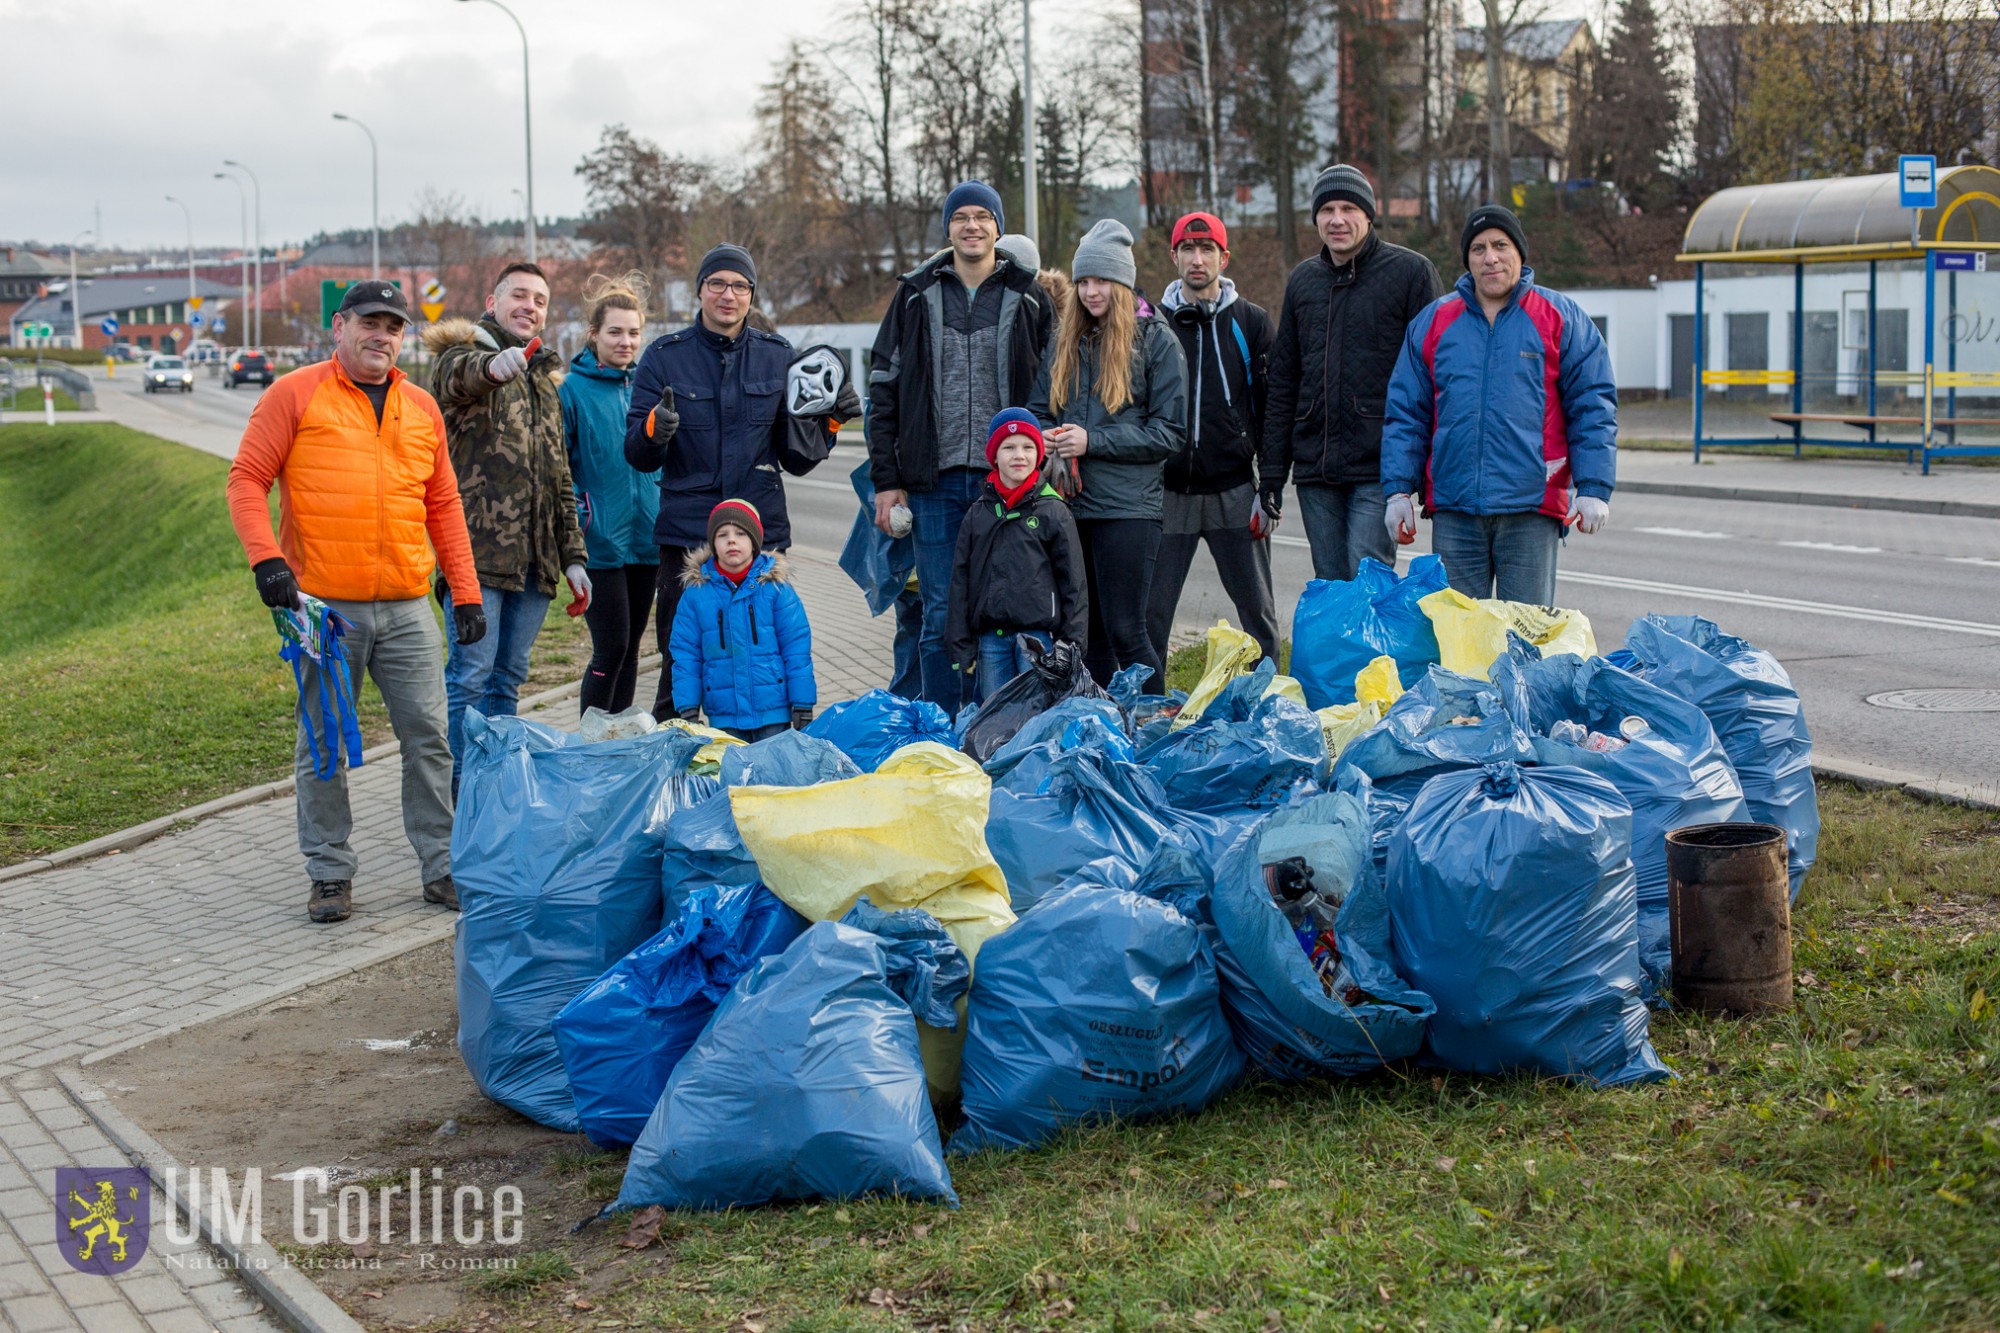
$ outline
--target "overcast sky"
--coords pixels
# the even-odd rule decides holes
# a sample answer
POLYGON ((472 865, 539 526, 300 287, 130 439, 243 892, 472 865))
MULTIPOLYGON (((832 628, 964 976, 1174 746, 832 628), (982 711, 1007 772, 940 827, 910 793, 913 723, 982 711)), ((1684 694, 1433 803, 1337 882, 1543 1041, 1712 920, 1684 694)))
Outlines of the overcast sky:
MULTIPOLYGON (((404 217, 425 185, 457 192, 482 215, 517 217, 524 176, 520 40, 508 17, 492 4, 422 0, 0 0, 0 49, 8 50, 7 100, 16 117, 0 171, 0 239, 61 246, 94 222, 94 205, 113 245, 180 244, 186 227, 169 193, 189 203, 197 245, 235 244, 240 236, 237 190, 213 177, 226 157, 243 162, 261 177, 265 243, 369 224, 369 144, 359 129, 330 119, 336 110, 368 122, 380 142, 382 222, 404 217)), ((543 218, 581 213, 585 196, 573 169, 608 123, 622 122, 676 152, 720 156, 739 149, 751 131, 750 107, 789 37, 823 37, 836 9, 828 0, 507 0, 527 31, 532 54, 536 211, 543 218)))

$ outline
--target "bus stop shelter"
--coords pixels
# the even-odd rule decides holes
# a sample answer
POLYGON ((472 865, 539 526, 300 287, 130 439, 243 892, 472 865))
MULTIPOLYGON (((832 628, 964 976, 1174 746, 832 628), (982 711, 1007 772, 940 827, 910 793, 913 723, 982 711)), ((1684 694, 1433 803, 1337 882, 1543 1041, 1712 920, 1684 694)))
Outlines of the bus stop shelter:
POLYGON ((1679 259, 1695 264, 1694 369, 1694 448, 1697 461, 1703 447, 1785 444, 1895 450, 1920 459, 1927 474, 1933 459, 2000 454, 2000 259, 1987 260, 2000 251, 2000 169, 1971 165, 1939 169, 1935 208, 1902 208, 1897 173, 1731 187, 1709 196, 1689 218, 1679 259), (1767 312, 1785 308, 1784 278, 1789 281, 1789 351, 1783 358, 1769 355, 1767 312), (1723 367, 1713 367, 1707 320, 1718 303, 1728 323, 1723 367), (1913 338, 1908 318, 1920 305, 1922 324, 1913 338))

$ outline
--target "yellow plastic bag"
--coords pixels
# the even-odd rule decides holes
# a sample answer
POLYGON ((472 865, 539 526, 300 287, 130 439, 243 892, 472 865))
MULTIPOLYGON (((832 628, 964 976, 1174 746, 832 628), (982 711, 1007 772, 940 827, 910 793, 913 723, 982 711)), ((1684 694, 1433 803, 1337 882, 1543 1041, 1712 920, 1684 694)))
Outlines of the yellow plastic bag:
MULTIPOLYGON (((1225 619, 1208 630, 1206 636, 1206 657, 1203 673, 1169 729, 1177 730, 1197 720, 1232 679, 1250 672, 1264 655, 1252 635, 1231 627, 1225 619)), ((1303 688, 1297 680, 1288 676, 1276 675, 1265 695, 1278 694, 1305 705, 1303 688)))
MULTIPOLYGON (((1004 878, 984 839, 992 781, 968 756, 933 742, 917 742, 894 752, 873 774, 807 787, 740 786, 730 789, 731 808, 740 835, 757 864, 761 879, 778 897, 811 920, 838 920, 862 893, 884 911, 915 907, 934 915, 975 966, 981 944, 1014 922, 1004 878)), ((927 1075, 935 1097, 956 1097, 964 1024, 950 1034, 918 1025, 927 1075)))
POLYGON ((671 718, 662 726, 682 729, 709 742, 696 752, 690 761, 690 772, 712 775, 718 771, 721 755, 727 747, 747 744, 743 740, 722 731, 678 718, 671 718))
POLYGON ((1587 617, 1579 611, 1496 600, 1474 600, 1450 588, 1423 597, 1418 604, 1432 623, 1439 643, 1441 664, 1450 670, 1485 681, 1491 665, 1506 651, 1506 635, 1510 629, 1551 656, 1570 653, 1585 657, 1596 655, 1596 642, 1587 617))
POLYGON ((1363 699, 1351 704, 1329 706, 1316 712, 1321 727, 1323 743, 1330 760, 1337 760, 1346 747, 1380 721, 1385 711, 1381 704, 1371 699, 1363 699))
POLYGON ((1355 676, 1355 690, 1358 701, 1374 701, 1384 712, 1405 692, 1395 661, 1391 656, 1383 655, 1373 659, 1355 676))

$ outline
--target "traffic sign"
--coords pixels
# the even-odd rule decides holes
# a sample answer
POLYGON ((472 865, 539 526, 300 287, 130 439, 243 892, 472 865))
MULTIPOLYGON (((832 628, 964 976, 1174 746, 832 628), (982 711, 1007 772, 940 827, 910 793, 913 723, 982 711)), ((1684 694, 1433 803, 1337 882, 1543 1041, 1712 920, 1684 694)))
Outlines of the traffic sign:
POLYGON ((1900 206, 1906 208, 1935 208, 1937 203, 1936 160, 1935 155, 1902 155, 1899 159, 1898 175, 1900 188, 1899 195, 1900 206))
POLYGON ((426 322, 436 322, 444 308, 444 303, 440 301, 422 301, 419 306, 426 322))
POLYGON ((426 303, 441 302, 446 292, 444 287, 438 280, 433 279, 425 282, 421 290, 422 300, 426 303))
POLYGON ((204 302, 205 298, 197 295, 189 297, 187 302, 191 310, 196 311, 200 310, 204 302))
POLYGON ((218 313, 213 319, 211 326, 211 331, 217 334, 225 333, 226 329, 224 316, 218 313))
MULTIPOLYGON (((348 288, 352 286, 356 280, 337 280, 327 279, 321 281, 321 306, 322 328, 331 330, 332 320, 348 288)), ((402 285, 400 279, 389 280, 399 289, 402 285)), ((357 281, 373 281, 373 279, 361 279, 357 281)))
POLYGON ((100 330, 106 337, 115 337, 119 330, 119 322, 115 316, 107 316, 100 325, 100 330))
POLYGON ((1939 251, 1936 255, 1936 268, 1941 271, 1963 271, 1970 272, 1987 270, 1987 252, 1967 252, 1939 251))
POLYGON ((196 308, 189 316, 189 322, 193 327, 198 328, 202 326, 205 318, 201 312, 196 308))

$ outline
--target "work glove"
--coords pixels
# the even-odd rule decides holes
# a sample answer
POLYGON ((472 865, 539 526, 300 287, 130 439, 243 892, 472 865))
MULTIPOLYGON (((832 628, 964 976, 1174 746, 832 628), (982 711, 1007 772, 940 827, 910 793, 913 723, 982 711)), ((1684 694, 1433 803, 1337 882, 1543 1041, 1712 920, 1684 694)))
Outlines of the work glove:
POLYGON ((574 599, 565 608, 567 614, 573 617, 582 614, 590 603, 592 595, 592 585, 585 569, 581 564, 572 564, 566 567, 564 573, 574 595, 574 599))
POLYGON ((1584 535, 1593 535, 1600 531, 1608 521, 1609 513, 1608 503, 1598 498, 1587 496, 1577 496, 1565 522, 1567 526, 1573 526, 1584 535))
POLYGON ((680 419, 675 409, 674 390, 669 386, 663 387, 659 400, 646 417, 646 433, 648 439, 664 443, 670 440, 677 432, 680 419))
POLYGON ((1258 491, 1257 502, 1265 518, 1273 528, 1282 519, 1282 486, 1267 486, 1258 491))
POLYGON ((691 706, 678 710, 677 716, 683 721, 692 725, 698 725, 701 717, 701 711, 699 706, 691 706))
POLYGON ((1415 541, 1417 530, 1417 519, 1413 494, 1404 494, 1391 497, 1387 502, 1385 513, 1385 526, 1393 541, 1400 545, 1408 545, 1415 541))
POLYGON ((791 708, 791 726, 792 730, 804 730, 814 719, 814 709, 809 706, 791 708))
POLYGON ((862 415, 862 408, 858 392, 851 383, 844 383, 837 396, 831 415, 836 422, 845 423, 862 415))
POLYGON ((1273 534, 1280 520, 1278 515, 1267 509, 1261 494, 1254 498, 1249 521, 1249 532, 1254 540, 1266 540, 1273 534))
POLYGON ((271 558, 256 564, 252 569, 260 598, 266 606, 276 609, 295 609, 299 604, 300 590, 295 577, 286 560, 282 558, 271 558))
POLYGON ((452 610, 456 640, 461 646, 470 646, 482 640, 487 631, 487 619, 481 603, 468 602, 463 604, 454 604, 452 610))
POLYGON ((501 351, 489 360, 485 368, 486 377, 496 385, 506 383, 517 376, 524 370, 541 346, 541 341, 538 336, 523 347, 510 347, 501 351))

